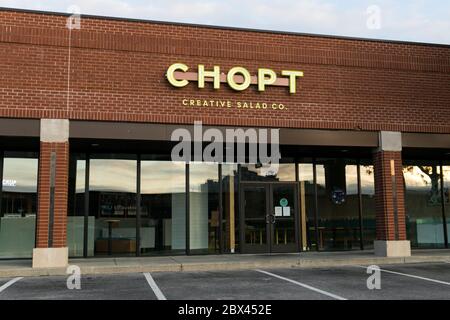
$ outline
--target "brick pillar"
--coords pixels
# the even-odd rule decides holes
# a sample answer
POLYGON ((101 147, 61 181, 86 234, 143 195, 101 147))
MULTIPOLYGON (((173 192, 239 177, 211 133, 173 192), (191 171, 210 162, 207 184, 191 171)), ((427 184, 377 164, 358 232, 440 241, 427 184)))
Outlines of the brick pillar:
POLYGON ((405 204, 404 203, 404 187, 401 150, 402 150, 401 137, 401 133, 397 132, 380 132, 379 137, 379 147, 374 154, 376 222, 376 240, 374 244, 375 254, 381 256, 410 256, 410 243, 406 238, 405 204))
POLYGON ((39 168, 38 187, 38 206, 36 236, 36 247, 33 251, 33 268, 60 267, 65 267, 68 263, 68 250, 66 242, 67 218, 68 178, 69 154, 69 121, 58 119, 41 119, 40 150, 39 168))

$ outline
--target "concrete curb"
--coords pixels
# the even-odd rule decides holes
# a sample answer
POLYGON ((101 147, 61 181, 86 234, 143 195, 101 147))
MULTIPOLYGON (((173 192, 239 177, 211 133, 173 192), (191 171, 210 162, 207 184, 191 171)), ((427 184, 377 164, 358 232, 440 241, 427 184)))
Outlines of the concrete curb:
MULTIPOLYGON (((83 265, 83 262, 79 263, 82 274, 89 275, 108 274, 131 273, 158 272, 183 272, 206 271, 221 271, 244 270, 264 268, 268 269, 273 268, 320 268, 359 265, 378 265, 433 262, 450 262, 450 256, 436 256, 415 256, 400 258, 370 257, 358 258, 348 258, 336 257, 335 259, 327 258, 301 258, 297 257, 287 258, 269 258, 264 260, 258 259, 252 261, 246 257, 246 261, 238 260, 232 261, 226 260, 222 261, 204 262, 180 262, 175 260, 169 263, 151 263, 145 264, 145 261, 129 264, 117 265, 116 261, 105 266, 92 264, 93 265, 83 265)), ((0 270, 0 278, 18 277, 57 276, 67 275, 65 268, 34 269, 32 268, 12 268, 0 270)))

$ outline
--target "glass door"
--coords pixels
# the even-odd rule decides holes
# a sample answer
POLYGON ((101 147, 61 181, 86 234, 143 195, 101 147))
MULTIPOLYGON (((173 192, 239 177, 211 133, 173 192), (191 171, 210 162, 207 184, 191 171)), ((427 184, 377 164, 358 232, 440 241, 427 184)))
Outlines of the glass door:
POLYGON ((269 219, 271 224, 271 252, 294 252, 298 251, 298 230, 296 222, 297 218, 296 217, 298 205, 297 204, 297 187, 295 183, 284 184, 273 183, 270 188, 271 202, 270 212, 271 218, 269 219))
POLYGON ((299 246, 298 247, 299 240, 298 235, 299 231, 296 221, 298 221, 297 214, 298 203, 297 196, 297 185, 294 183, 243 183, 241 187, 241 208, 243 225, 241 225, 242 253, 298 252, 299 246))
POLYGON ((268 210, 269 195, 267 185, 261 184, 242 184, 241 203, 241 212, 243 213, 243 217, 241 227, 241 233, 242 253, 262 253, 269 252, 268 240, 269 234, 268 222, 269 222, 268 210))

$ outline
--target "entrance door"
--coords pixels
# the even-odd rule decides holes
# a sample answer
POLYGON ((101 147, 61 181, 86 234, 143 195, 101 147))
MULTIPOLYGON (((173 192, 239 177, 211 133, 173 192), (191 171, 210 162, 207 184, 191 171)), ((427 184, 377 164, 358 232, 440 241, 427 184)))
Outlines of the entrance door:
POLYGON ((297 211, 297 185, 294 183, 243 183, 241 186, 241 223, 241 240, 243 253, 297 252, 299 248, 298 244, 297 211))

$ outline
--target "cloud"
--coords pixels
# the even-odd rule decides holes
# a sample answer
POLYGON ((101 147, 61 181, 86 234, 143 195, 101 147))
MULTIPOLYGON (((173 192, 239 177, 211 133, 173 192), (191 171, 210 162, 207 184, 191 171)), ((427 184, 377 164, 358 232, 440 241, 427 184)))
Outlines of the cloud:
POLYGON ((226 1, 214 0, 155 0, 151 1, 139 0, 65 0, 56 1, 22 0, 2 0, 1 6, 65 12, 69 6, 74 4, 80 7, 82 13, 111 16, 217 25, 300 32, 401 40, 444 43, 450 44, 450 2, 443 0, 426 1, 422 0, 400 0, 396 1, 388 0, 348 0, 344 1, 332 0, 230 0, 226 1), (373 30, 367 28, 366 23, 368 17, 366 11, 367 7, 374 4, 380 6, 382 22, 381 29, 373 30))
POLYGON ((437 14, 433 16, 425 10, 425 6, 418 7, 417 5, 406 8, 397 8, 397 10, 387 7, 385 10, 384 16, 385 24, 384 23, 385 33, 392 33, 402 38, 408 39, 406 40, 445 43, 450 44, 450 9, 448 9, 448 15, 444 19, 437 14))

